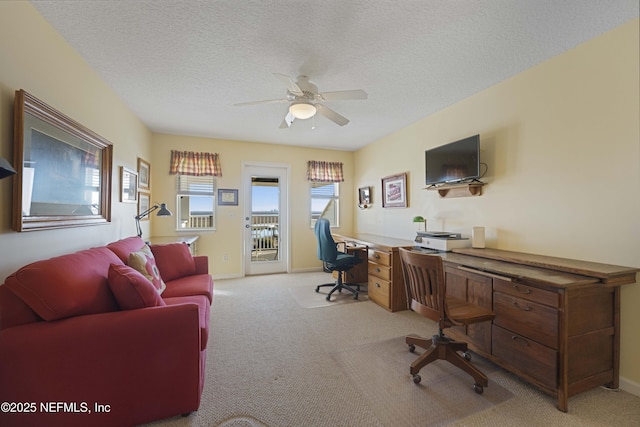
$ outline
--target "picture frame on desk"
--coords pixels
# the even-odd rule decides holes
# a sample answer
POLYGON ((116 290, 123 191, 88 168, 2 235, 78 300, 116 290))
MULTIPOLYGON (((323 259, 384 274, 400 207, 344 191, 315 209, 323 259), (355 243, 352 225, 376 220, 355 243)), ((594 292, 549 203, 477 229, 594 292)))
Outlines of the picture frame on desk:
POLYGON ((408 207, 407 192, 407 174, 405 173, 389 176, 382 178, 382 204, 383 208, 404 208, 408 207))

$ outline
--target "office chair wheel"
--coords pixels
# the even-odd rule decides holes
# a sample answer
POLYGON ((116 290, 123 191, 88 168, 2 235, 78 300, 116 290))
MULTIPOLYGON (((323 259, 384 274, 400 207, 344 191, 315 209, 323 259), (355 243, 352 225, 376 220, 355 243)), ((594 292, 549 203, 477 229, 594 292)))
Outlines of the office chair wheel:
POLYGON ((319 287, 320 289, 319 285, 317 288, 316 286, 315 292, 318 293, 319 293, 319 287))
POLYGON ((421 376, 419 374, 415 374, 415 376, 414 374, 412 378, 414 383, 415 384, 419 384, 421 381, 421 376))
POLYGON ((414 344, 410 344, 408 348, 410 353, 414 353, 416 348, 414 344))
POLYGON ((470 352, 468 351, 467 351, 463 353, 463 356, 465 360, 470 361, 472 360, 472 356, 470 352))
POLYGON ((330 295, 327 295, 326 298, 327 301, 330 301, 330 295))
POLYGON ((355 300, 359 299, 358 298, 358 292, 355 292, 353 298, 355 300))
POLYGON ((473 386, 473 390, 478 394, 482 394, 483 392, 483 386, 479 384, 475 383, 473 386))

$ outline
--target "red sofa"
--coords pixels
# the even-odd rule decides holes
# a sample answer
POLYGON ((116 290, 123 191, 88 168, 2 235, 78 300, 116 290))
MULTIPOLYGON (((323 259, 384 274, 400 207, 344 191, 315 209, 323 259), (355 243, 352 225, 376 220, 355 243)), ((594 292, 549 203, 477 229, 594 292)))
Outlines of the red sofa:
POLYGON ((128 266, 132 253, 146 247, 140 237, 131 237, 107 245, 32 263, 11 274, 0 288, 0 426, 46 425, 51 426, 129 426, 197 411, 204 383, 210 307, 213 296, 213 279, 208 273, 207 256, 192 257, 185 244, 152 246, 148 265, 157 265, 151 269, 159 274, 166 287, 161 295, 144 275, 128 266))

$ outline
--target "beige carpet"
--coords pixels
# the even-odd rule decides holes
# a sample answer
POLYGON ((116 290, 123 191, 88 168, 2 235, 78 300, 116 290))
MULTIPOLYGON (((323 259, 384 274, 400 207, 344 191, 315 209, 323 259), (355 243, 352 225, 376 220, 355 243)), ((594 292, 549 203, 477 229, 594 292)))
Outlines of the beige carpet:
POLYGON ((368 301, 368 297, 366 291, 366 287, 361 287, 361 290, 358 295, 358 299, 354 299, 352 294, 348 291, 344 290, 340 293, 338 292, 334 292, 331 297, 331 301, 327 301, 326 297, 332 288, 328 287, 320 288, 319 292, 315 292, 315 286, 309 286, 301 287, 300 286, 287 288, 297 303, 304 308, 311 308, 326 307, 341 304, 345 304, 368 301))
MULTIPOLYGON (((386 391, 391 396, 380 406, 373 403, 369 393, 336 358, 343 354, 413 333, 428 336, 436 332, 435 324, 410 311, 390 313, 369 300, 356 304, 336 304, 319 309, 302 308, 292 296, 289 288, 303 288, 314 292, 313 284, 331 282, 331 274, 314 272, 249 277, 240 279, 217 280, 215 284, 207 359, 205 384, 200 410, 185 418, 179 416, 157 421, 149 425, 166 427, 396 427, 395 420, 389 421, 386 411, 394 411, 397 404, 396 392, 386 391)), ((479 398, 490 399, 500 386, 512 393, 512 398, 469 415, 457 414, 449 426, 466 427, 496 427, 500 426, 569 427, 636 427, 640 418, 640 398, 625 392, 613 392, 598 388, 569 398, 569 414, 556 410, 555 400, 502 369, 489 373, 490 384, 481 397, 469 390, 469 378, 460 377, 461 399, 453 403, 452 412, 479 398)), ((403 365, 400 388, 406 386, 414 394, 430 393, 428 379, 423 375, 422 389, 416 389, 403 365)), ((367 352, 366 356, 348 358, 353 363, 365 365, 373 353, 367 352)), ((401 343, 398 357, 413 357, 401 343)), ((379 375, 380 370, 372 370, 371 375, 379 375)), ((438 398, 435 394, 425 400, 434 400, 438 398)), ((422 420, 413 426, 424 426, 422 420)), ((360 371, 367 374, 371 367, 360 371)))
POLYGON ((363 395, 383 424, 396 427, 431 427, 447 425, 454 421, 491 407, 512 398, 513 394, 492 380, 490 373, 497 370, 496 366, 477 356, 473 360, 476 366, 489 376, 489 385, 481 395, 474 392, 472 386, 474 381, 470 376, 445 361, 437 361, 422 369, 420 373, 422 380, 419 385, 414 384, 408 366, 425 350, 417 348, 414 354, 409 352, 403 336, 391 339, 350 348, 332 354, 349 379, 363 395))

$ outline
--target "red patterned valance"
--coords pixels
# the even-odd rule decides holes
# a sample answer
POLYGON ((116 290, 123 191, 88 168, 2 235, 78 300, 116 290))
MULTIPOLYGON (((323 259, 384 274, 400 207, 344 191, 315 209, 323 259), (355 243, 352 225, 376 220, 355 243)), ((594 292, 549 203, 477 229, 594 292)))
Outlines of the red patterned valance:
POLYGON ((174 175, 176 174, 194 176, 213 176, 220 177, 222 174, 219 157, 218 153, 195 152, 181 151, 171 150, 170 174, 174 175))
POLYGON ((344 182, 343 169, 343 163, 339 162, 312 161, 308 161, 307 177, 308 181, 321 182, 344 182))

